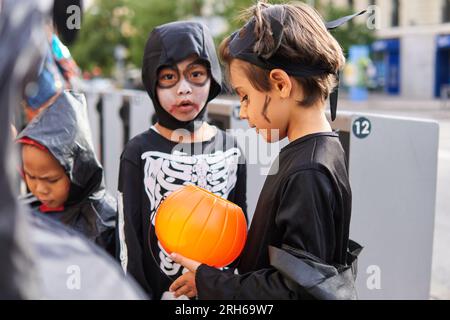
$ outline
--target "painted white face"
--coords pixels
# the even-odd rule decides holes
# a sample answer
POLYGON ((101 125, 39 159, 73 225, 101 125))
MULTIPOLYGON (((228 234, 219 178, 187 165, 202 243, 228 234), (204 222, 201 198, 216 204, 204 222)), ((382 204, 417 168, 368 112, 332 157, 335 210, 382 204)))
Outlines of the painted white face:
POLYGON ((209 95, 210 87, 210 75, 207 66, 196 56, 192 56, 172 66, 162 67, 158 73, 158 79, 156 91, 159 102, 162 107, 175 118, 180 121, 189 121, 195 118, 205 106, 209 95))

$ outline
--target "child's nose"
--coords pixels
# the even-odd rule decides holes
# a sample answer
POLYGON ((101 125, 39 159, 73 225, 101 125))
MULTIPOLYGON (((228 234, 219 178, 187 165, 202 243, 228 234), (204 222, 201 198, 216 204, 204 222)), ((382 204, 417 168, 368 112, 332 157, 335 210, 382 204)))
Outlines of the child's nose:
POLYGON ((239 114, 240 119, 248 119, 248 117, 246 107, 242 107, 241 105, 240 109, 239 114))
POLYGON ((45 184, 46 183, 41 182, 37 182, 36 187, 36 191, 38 194, 42 194, 44 195, 48 194, 49 190, 45 184))
POLYGON ((185 95, 190 94, 192 93, 192 89, 190 84, 183 78, 182 78, 178 87, 177 94, 180 95, 185 95))

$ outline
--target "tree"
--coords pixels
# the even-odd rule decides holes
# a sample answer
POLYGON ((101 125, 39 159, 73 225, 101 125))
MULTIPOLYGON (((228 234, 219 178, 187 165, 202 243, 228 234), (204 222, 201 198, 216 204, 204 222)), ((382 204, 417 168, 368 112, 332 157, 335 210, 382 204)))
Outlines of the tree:
POLYGON ((115 0, 111 1, 97 1, 89 10, 84 17, 77 41, 70 49, 73 56, 82 69, 86 69, 90 70, 95 66, 100 66, 107 75, 114 64, 114 48, 116 44, 122 43, 127 45, 128 41, 121 31, 121 24, 124 22, 125 18, 120 10, 113 11, 116 9, 125 7, 126 0, 115 0))
MULTIPOLYGON (((216 12, 226 19, 229 24, 229 30, 222 34, 218 36, 215 40, 216 44, 218 44, 227 36, 236 30, 242 27, 245 22, 238 18, 244 10, 255 4, 255 0, 229 0, 224 2, 223 6, 216 7, 216 12)), ((272 4, 284 3, 287 1, 279 0, 273 0, 269 2, 272 4)))
POLYGON ((179 13, 176 1, 171 1, 149 0, 144 1, 136 0, 97 0, 91 8, 86 12, 81 28, 78 41, 70 48, 73 56, 82 69, 90 70, 95 66, 100 66, 103 70, 104 74, 110 75, 113 69, 115 63, 114 52, 115 47, 120 44, 128 48, 129 54, 127 61, 139 67, 141 64, 143 50, 149 33, 156 26, 171 21, 177 20, 179 13))
MULTIPOLYGON (((343 25, 336 29, 331 31, 331 33, 337 40, 340 44, 343 49, 346 56, 348 56, 349 49, 351 45, 368 45, 372 43, 375 39, 374 31, 370 29, 364 24, 355 22, 358 20, 354 20, 356 21, 351 21, 344 25, 343 25)), ((354 13, 351 8, 342 7, 338 7, 331 5, 324 8, 323 7, 324 15, 327 21, 331 21, 354 13)), ((368 18, 367 17, 363 15, 364 18, 368 18)))
MULTIPOLYGON (((148 35, 155 26, 172 21, 207 15, 223 17, 229 24, 228 30, 214 39, 217 45, 224 37, 242 26, 243 22, 238 19, 239 14, 244 9, 254 4, 256 0, 224 0, 220 1, 206 0, 121 0, 96 0, 93 5, 85 14, 77 42, 70 48, 74 58, 83 70, 91 70, 95 66, 101 66, 105 75, 110 75, 115 64, 114 51, 115 47, 120 44, 128 48, 129 55, 126 61, 140 69, 142 62, 142 55, 148 35)), ((365 25, 352 23, 341 27, 332 32, 347 53, 351 44, 368 44, 374 40, 372 31, 367 29, 365 25)), ((314 3, 316 7, 324 16, 327 21, 352 13, 350 9, 331 6, 325 6, 323 1, 315 0, 314 3)), ((269 2, 273 4, 287 2, 285 0, 273 0, 269 2)))

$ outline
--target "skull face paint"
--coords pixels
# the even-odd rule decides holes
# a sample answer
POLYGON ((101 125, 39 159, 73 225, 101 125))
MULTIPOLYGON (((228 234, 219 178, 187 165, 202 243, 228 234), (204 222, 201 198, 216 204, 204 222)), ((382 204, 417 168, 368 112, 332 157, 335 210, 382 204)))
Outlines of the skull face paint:
POLYGON ((156 91, 159 102, 165 111, 166 111, 179 121, 189 121, 196 118, 205 106, 207 101, 210 89, 210 77, 208 67, 200 60, 196 56, 192 56, 174 65, 168 66, 163 66, 158 72, 157 86, 156 91))

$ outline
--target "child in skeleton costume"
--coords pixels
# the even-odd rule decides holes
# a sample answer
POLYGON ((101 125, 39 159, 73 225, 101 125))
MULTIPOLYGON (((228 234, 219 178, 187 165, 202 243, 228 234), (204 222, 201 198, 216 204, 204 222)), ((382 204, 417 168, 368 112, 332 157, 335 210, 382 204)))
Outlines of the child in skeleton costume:
POLYGON ((272 5, 260 2, 249 10, 250 17, 246 25, 226 39, 221 46, 220 55, 229 71, 231 84, 241 99, 241 118, 246 119, 269 143, 287 137, 290 143, 280 151, 278 159, 278 171, 268 176, 261 192, 243 252, 237 266, 237 274, 231 270, 222 271, 174 253, 170 256, 190 270, 175 280, 170 289, 176 297, 181 294, 207 299, 351 299, 356 297, 353 267, 361 247, 349 239, 349 231, 351 211, 351 192, 344 152, 337 133, 333 132, 325 114, 325 100, 331 94, 331 119, 336 119, 336 92, 330 93, 336 84, 336 75, 343 66, 345 61, 341 47, 326 29, 336 27, 354 16, 348 16, 325 25, 316 11, 303 3, 272 5))
POLYGON ((173 262, 158 242, 154 229, 155 213, 162 200, 174 191, 187 184, 195 184, 235 203, 246 212, 246 168, 242 153, 233 137, 205 121, 206 104, 221 92, 221 73, 212 38, 205 25, 195 22, 174 22, 157 27, 151 32, 144 51, 142 73, 143 83, 153 103, 157 118, 157 123, 146 131, 131 139, 126 146, 121 156, 119 180, 119 226, 117 235, 120 243, 118 256, 125 271, 134 276, 144 289, 156 299, 160 299, 168 289, 173 279, 182 274, 183 267, 173 262))

